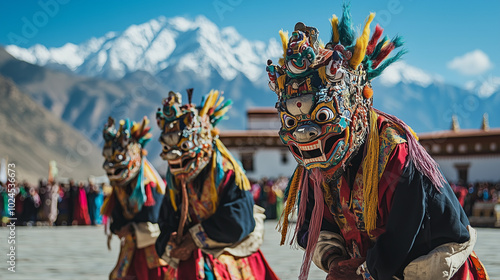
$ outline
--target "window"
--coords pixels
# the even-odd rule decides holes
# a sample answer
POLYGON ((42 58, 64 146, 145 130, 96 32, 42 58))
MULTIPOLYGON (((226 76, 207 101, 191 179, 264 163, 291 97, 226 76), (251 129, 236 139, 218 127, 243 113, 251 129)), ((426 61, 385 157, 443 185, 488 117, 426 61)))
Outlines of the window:
POLYGON ((288 161, 288 152, 282 152, 281 155, 281 163, 284 165, 286 165, 288 161))
POLYGON ((490 144, 490 150, 492 151, 496 151, 497 147, 497 144, 493 142, 490 144))
POLYGON ((458 175, 459 184, 464 185, 468 183, 468 169, 470 165, 469 163, 463 163, 461 164, 455 164, 455 168, 457 169, 458 175))
POLYGON ((452 153, 453 151, 453 145, 451 144, 447 144, 446 149, 446 150, 448 153, 452 153))
POLYGON ((254 162, 253 158, 254 154, 252 153, 248 153, 242 153, 241 156, 241 160, 243 167, 246 171, 254 171, 254 162))
POLYGON ((482 148, 482 147, 481 143, 476 143, 475 146, 475 150, 476 152, 480 152, 482 148))
POLYGON ((432 147, 432 151, 433 153, 437 153, 441 152, 441 148, 440 145, 436 144, 433 144, 432 147))
POLYGON ((467 150, 467 146, 464 144, 460 144, 458 148, 458 151, 461 153, 465 153, 467 150))

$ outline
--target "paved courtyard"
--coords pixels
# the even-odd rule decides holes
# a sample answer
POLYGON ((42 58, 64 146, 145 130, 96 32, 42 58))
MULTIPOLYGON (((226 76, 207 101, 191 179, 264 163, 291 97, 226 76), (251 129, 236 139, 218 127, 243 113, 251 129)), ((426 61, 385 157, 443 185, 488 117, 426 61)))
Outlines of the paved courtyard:
MULTIPOLYGON (((106 240, 102 226, 94 227, 16 227, 16 273, 8 272, 7 256, 8 248, 7 237, 9 233, 8 228, 0 228, 0 279, 21 279, 25 280, 44 279, 83 279, 87 280, 94 279, 106 279, 109 272, 114 266, 119 250, 119 243, 117 238, 113 238, 112 250, 108 251, 106 247, 106 240)), ((281 279, 297 279, 303 254, 303 250, 295 250, 287 246, 279 246, 280 235, 274 228, 277 221, 266 221, 266 236, 262 250, 270 264, 281 279)), ((478 229, 478 242, 475 251, 486 266, 491 278, 500 280, 500 229, 478 229)), ((309 279, 325 279, 326 274, 312 264, 309 279)))

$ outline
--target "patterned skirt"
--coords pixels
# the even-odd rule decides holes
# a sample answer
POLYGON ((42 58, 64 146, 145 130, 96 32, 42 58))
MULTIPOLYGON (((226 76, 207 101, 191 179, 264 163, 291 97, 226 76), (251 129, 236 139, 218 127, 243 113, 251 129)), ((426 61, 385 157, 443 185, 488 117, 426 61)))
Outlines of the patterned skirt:
POLYGON ((482 263, 478 258, 474 251, 468 258, 464 264, 453 276, 450 280, 488 280, 490 279, 482 263))
POLYGON ((125 237, 125 241, 121 248, 119 258, 115 267, 110 274, 109 279, 114 280, 132 280, 130 279, 139 280, 174 280, 175 279, 176 270, 166 264, 166 262, 159 258, 153 245, 139 249, 135 247, 135 242, 132 236, 130 235, 125 237))
POLYGON ((193 256, 186 261, 181 261, 177 271, 177 279, 188 280, 215 279, 213 280, 247 280, 251 279, 262 280, 274 280, 279 279, 267 262, 260 250, 247 257, 239 258, 226 253, 221 255, 217 258, 209 254, 204 254, 199 248, 193 252, 193 256))

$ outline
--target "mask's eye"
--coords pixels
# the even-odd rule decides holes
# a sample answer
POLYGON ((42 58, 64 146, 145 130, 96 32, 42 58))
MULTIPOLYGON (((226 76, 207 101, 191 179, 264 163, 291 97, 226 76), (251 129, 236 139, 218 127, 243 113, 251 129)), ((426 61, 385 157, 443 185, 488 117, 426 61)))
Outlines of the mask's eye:
POLYGON ((297 121, 293 118, 287 115, 284 115, 283 118, 283 122, 287 128, 291 128, 294 127, 297 123, 297 121))
POLYGON ((103 151, 102 155, 107 159, 111 159, 113 157, 113 153, 112 149, 108 148, 104 148, 103 151))
POLYGON ((181 144, 181 148, 185 150, 189 150, 193 148, 194 146, 192 142, 190 141, 185 141, 181 144))
POLYGON ((167 151, 171 149, 171 146, 164 144, 163 145, 163 150, 167 151))
POLYGON ((121 154, 117 154, 115 157, 116 160, 118 161, 122 161, 124 158, 125 157, 121 154))
POLYGON ((333 119, 335 116, 334 112, 330 109, 325 107, 317 111, 316 116, 316 121, 320 122, 324 122, 333 119))

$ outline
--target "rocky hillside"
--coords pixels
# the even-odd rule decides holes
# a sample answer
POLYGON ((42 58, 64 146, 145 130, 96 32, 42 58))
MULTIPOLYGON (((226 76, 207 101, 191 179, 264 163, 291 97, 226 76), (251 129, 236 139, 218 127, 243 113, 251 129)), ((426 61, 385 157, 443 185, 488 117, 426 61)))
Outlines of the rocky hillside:
POLYGON ((34 101, 27 95, 21 92, 10 79, 0 76, 0 125, 2 132, 0 136, 0 157, 8 158, 9 163, 15 163, 16 180, 27 180, 32 183, 36 183, 41 178, 47 178, 49 161, 54 159, 57 163, 59 177, 72 178, 79 180, 84 180, 90 175, 99 176, 104 174, 101 167, 102 159, 99 148, 92 143, 83 135, 39 104, 34 101))

